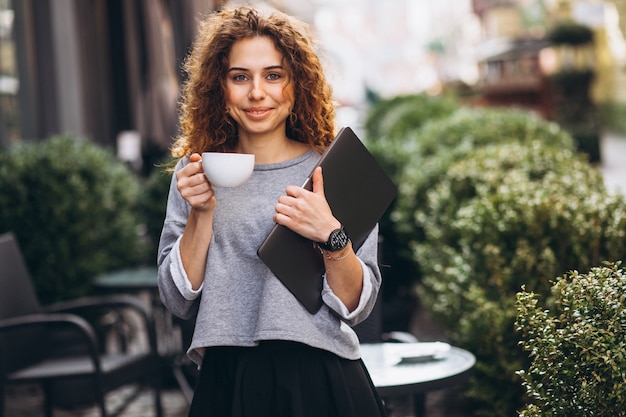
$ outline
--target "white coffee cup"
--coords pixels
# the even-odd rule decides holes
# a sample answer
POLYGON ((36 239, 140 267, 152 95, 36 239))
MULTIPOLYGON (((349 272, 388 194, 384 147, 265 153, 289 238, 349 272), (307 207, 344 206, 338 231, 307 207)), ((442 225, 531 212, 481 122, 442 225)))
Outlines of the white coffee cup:
POLYGON ((218 187, 238 187, 244 184, 249 178, 253 171, 255 159, 253 154, 232 153, 212 152, 204 152, 202 155, 202 162, 204 173, 211 184, 218 187))

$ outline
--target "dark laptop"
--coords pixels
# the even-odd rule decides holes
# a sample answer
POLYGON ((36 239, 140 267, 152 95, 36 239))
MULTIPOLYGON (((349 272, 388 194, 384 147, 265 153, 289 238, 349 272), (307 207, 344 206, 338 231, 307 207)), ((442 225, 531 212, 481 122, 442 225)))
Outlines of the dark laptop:
MULTIPOLYGON (((397 194, 397 188, 360 140, 350 128, 346 127, 340 130, 337 136, 323 155, 318 165, 323 169, 325 195, 335 216, 344 226, 351 239, 355 252, 360 247, 389 206, 397 194)), ((258 255, 270 269, 303 305, 314 315, 322 305, 321 294, 324 265, 321 254, 315 243, 280 225, 275 225, 258 250, 258 255)), ((312 190, 311 174, 302 187, 312 190)))

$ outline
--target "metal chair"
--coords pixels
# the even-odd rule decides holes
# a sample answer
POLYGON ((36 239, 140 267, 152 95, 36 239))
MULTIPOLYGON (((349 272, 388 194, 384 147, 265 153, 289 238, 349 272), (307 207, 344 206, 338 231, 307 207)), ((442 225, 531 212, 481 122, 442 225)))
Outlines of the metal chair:
MULTIPOLYGON (((81 399, 91 404, 96 404, 102 417, 116 416, 145 389, 150 388, 153 392, 155 416, 162 417, 160 370, 161 362, 157 349, 155 330, 152 319, 141 301, 131 296, 87 297, 42 307, 38 300, 16 239, 12 233, 0 234, 0 417, 4 415, 4 389, 7 384, 36 383, 43 388, 45 417, 52 417, 60 385, 70 383, 74 387, 87 388, 81 399), (125 317, 139 317, 143 327, 147 333, 148 347, 137 352, 107 352, 103 349, 94 326, 82 316, 77 314, 93 311, 90 317, 96 317, 106 311, 114 311, 123 321, 125 317), (106 395, 113 390, 127 385, 135 388, 115 411, 108 413, 105 401, 106 395)), ((66 385, 65 391, 73 390, 66 385)))

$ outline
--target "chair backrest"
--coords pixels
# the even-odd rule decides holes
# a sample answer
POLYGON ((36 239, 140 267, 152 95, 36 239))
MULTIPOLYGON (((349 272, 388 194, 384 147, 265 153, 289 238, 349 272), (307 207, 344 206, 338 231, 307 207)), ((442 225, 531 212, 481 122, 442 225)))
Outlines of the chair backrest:
MULTIPOLYGON (((0 235, 0 319, 15 317, 30 314, 36 314, 42 312, 42 308, 39 302, 15 235, 10 232, 0 235)), ((0 376, 5 372, 16 369, 33 360, 39 350, 45 343, 44 328, 34 328, 0 334, 0 376)))
POLYGON ((28 314, 40 313, 42 310, 37 297, 28 271, 15 236, 11 231, 0 236, 0 318, 8 318, 28 314))

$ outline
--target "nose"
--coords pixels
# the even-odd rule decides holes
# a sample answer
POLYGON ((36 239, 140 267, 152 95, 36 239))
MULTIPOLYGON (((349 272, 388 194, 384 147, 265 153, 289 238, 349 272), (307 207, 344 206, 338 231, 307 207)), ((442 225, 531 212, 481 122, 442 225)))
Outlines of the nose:
POLYGON ((248 95, 250 100, 260 100, 264 98, 265 96, 265 92, 263 88, 262 80, 258 79, 257 79, 252 82, 251 87, 251 88, 248 95))

